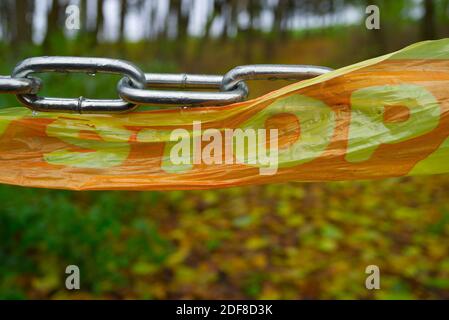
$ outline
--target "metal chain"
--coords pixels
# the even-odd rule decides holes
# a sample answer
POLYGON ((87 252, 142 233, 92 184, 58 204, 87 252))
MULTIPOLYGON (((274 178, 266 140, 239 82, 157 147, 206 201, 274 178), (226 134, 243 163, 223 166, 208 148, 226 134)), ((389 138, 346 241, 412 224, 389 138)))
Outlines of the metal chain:
POLYGON ((26 59, 19 63, 14 69, 11 76, 0 76, 0 93, 15 94, 20 102, 27 107, 35 111, 57 112, 96 113, 119 113, 131 111, 138 105, 189 106, 224 105, 245 100, 248 95, 248 87, 245 80, 274 80, 278 79, 295 80, 302 80, 311 78, 333 71, 329 68, 320 66, 298 65, 252 65, 238 66, 223 75, 176 74, 145 73, 132 63, 122 60, 103 58, 47 56, 26 59), (117 84, 118 99, 57 98, 41 97, 36 94, 40 91, 42 81, 31 74, 49 72, 68 73, 79 72, 91 74, 102 73, 120 74, 124 76, 117 84), (204 91, 216 88, 219 91, 204 91))

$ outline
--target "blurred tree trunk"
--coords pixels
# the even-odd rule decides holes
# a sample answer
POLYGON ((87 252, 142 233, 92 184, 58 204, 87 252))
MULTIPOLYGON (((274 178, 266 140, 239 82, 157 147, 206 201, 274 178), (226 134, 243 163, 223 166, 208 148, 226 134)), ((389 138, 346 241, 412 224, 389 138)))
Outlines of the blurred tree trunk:
POLYGON ((220 2, 216 0, 214 1, 213 2, 213 7, 211 15, 208 18, 205 27, 205 33, 204 37, 205 39, 210 38, 211 34, 211 28, 213 23, 217 16, 220 16, 222 10, 222 6, 220 2))
POLYGON ((220 40, 225 43, 228 39, 228 32, 230 29, 231 22, 232 18, 231 13, 232 15, 232 4, 230 4, 226 1, 220 1, 222 2, 221 9, 221 13, 220 15, 223 20, 223 28, 222 32, 220 36, 220 40))
POLYGON ((177 20, 177 24, 178 30, 177 34, 178 38, 182 40, 183 41, 187 38, 188 34, 188 24, 189 14, 183 11, 182 5, 182 1, 180 0, 175 0, 174 2, 175 6, 176 6, 174 11, 176 12, 177 20))
POLYGON ((436 37, 436 31, 435 10, 435 5, 433 0, 425 0, 423 4, 424 6, 424 14, 422 22, 422 34, 423 38, 427 40, 430 39, 435 39, 436 37))
POLYGON ((32 33, 32 17, 34 9, 34 2, 29 0, 21 0, 19 1, 15 1, 16 8, 15 9, 16 16, 15 19, 16 29, 15 27, 16 33, 13 39, 14 44, 18 44, 31 43, 32 33))
POLYGON ((289 16, 289 12, 293 11, 295 5, 292 0, 279 0, 278 4, 275 6, 273 8, 274 19, 270 35, 265 43, 265 55, 266 59, 270 61, 275 57, 275 53, 278 46, 287 39, 288 32, 285 27, 289 16))
POLYGON ((128 9, 128 5, 127 0, 120 0, 120 22, 119 39, 120 43, 123 43, 125 39, 125 27, 127 11, 128 9))
MULTIPOLYGON (((154 40, 156 41, 160 39, 160 38, 163 33, 163 29, 161 33, 161 30, 159 28, 157 18, 159 2, 154 2, 151 7, 147 18, 149 21, 149 23, 147 23, 147 28, 145 31, 145 35, 150 37, 154 40)), ((139 11, 144 9, 145 5, 145 1, 144 0, 140 0, 136 5, 139 11)))
POLYGON ((441 5, 441 9, 436 11, 439 13, 439 21, 441 21, 442 32, 445 32, 442 34, 448 34, 449 32, 449 22, 448 24, 449 18, 449 0, 443 0, 441 5))
POLYGON ((81 22, 81 31, 85 33, 87 33, 89 29, 88 26, 88 13, 87 0, 80 0, 80 18, 82 19, 81 22))
POLYGON ((4 1, 0 1, 0 20, 2 32, 2 40, 8 43, 11 38, 11 32, 12 34, 10 21, 11 19, 11 7, 12 5, 10 0, 6 0, 4 1))
POLYGON ((92 3, 91 0, 81 0, 80 5, 81 15, 82 19, 82 24, 83 28, 82 31, 86 36, 89 43, 93 45, 96 45, 98 41, 98 35, 100 31, 102 25, 103 13, 102 2, 101 0, 97 0, 96 5, 96 10, 97 10, 94 23, 88 19, 91 16, 90 11, 93 8, 88 6, 88 3, 92 3))
MULTIPOLYGON (((172 19, 175 19, 176 23, 175 35, 176 41, 174 45, 177 49, 176 51, 180 52, 186 49, 188 34, 187 30, 188 26, 189 12, 184 11, 182 6, 183 0, 173 0, 169 2, 168 18, 166 26, 165 24, 166 32, 166 39, 173 40, 169 38, 172 37, 170 24, 174 23, 172 19)), ((187 62, 188 55, 183 54, 179 58, 181 65, 189 65, 187 62)))
MULTIPOLYGON (((249 16, 250 22, 249 20, 249 25, 248 30, 244 33, 245 47, 245 63, 253 63, 254 51, 255 50, 254 45, 255 40, 256 36, 256 19, 258 18, 261 11, 261 3, 256 0, 250 0, 247 4, 247 9, 249 16)), ((233 9, 237 12, 235 21, 237 32, 240 31, 238 24, 238 19, 237 21, 239 11, 238 2, 236 2, 233 9)))
POLYGON ((47 19, 47 32, 44 41, 43 45, 47 50, 50 46, 50 43, 51 39, 55 34, 62 33, 62 31, 59 25, 60 14, 61 10, 61 6, 58 0, 53 0, 52 3, 47 19))
POLYGON ((274 9, 274 17, 273 26, 271 32, 273 36, 274 39, 276 39, 278 35, 282 32, 282 18, 284 14, 286 6, 286 1, 280 0, 278 4, 274 9))
POLYGON ((98 37, 99 37, 101 32, 102 32, 104 21, 103 4, 103 0, 97 0, 97 10, 96 21, 94 30, 95 40, 95 45, 98 41, 98 37))

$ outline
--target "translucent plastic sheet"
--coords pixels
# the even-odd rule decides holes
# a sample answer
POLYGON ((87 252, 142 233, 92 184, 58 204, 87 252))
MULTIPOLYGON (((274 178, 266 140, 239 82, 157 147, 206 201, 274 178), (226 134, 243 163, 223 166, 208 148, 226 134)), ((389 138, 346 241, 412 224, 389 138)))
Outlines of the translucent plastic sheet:
POLYGON ((253 100, 228 106, 136 112, 120 115, 88 115, 45 113, 32 114, 27 108, 10 108, 0 110, 0 182, 27 186, 83 190, 92 189, 199 189, 289 181, 318 181, 368 179, 410 175, 444 173, 449 171, 449 38, 415 44, 400 51, 344 68, 313 79, 296 83, 253 100))

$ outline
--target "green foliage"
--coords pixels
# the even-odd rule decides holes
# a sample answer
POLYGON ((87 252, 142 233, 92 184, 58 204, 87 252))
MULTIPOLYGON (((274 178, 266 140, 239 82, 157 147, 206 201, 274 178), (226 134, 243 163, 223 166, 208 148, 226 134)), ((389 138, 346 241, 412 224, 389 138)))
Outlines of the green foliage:
MULTIPOLYGON (((0 297, 5 298, 26 297, 25 289, 38 296, 50 294, 64 286, 64 270, 68 264, 77 264, 83 272, 83 290, 92 294, 113 294, 117 290, 132 285, 128 276, 130 264, 145 264, 150 267, 162 265, 172 249, 171 243, 159 235, 157 225, 146 216, 135 211, 135 202, 127 201, 127 193, 99 192, 88 194, 78 194, 70 192, 38 190, 6 186, 0 186, 0 201, 2 205, 0 212, 0 272, 1 276, 0 297)), ((144 203, 145 197, 140 199, 144 203)))

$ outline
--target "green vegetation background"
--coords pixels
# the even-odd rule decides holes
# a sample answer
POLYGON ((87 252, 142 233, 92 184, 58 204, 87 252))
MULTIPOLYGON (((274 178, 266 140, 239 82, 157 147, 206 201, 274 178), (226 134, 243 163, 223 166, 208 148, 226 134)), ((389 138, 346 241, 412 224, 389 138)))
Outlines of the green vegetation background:
MULTIPOLYGON (((200 191, 144 192, 76 192, 0 186, 0 298, 147 298, 154 299, 177 298, 254 298, 258 299, 339 298, 449 298, 449 175, 356 182, 294 183, 200 191), (71 293, 64 288, 65 266, 75 264, 81 268, 81 291, 71 293), (381 291, 365 290, 365 267, 371 264, 379 265, 381 272, 381 291)), ((419 25, 406 21, 398 22, 393 15, 382 26, 384 32, 366 31, 363 25, 299 32, 285 39, 259 33, 232 39, 167 41, 92 45, 92 39, 82 36, 69 41, 56 33, 45 46, 22 46, 20 50, 13 46, 0 43, 0 74, 9 74, 15 64, 24 57, 47 54, 117 57, 131 60, 147 71, 162 72, 179 71, 221 73, 241 63, 286 63, 313 64, 340 67, 400 48, 421 39, 419 25)), ((83 75, 45 75, 45 95, 64 96, 114 97, 117 78, 99 75, 94 78, 83 75)), ((283 83, 250 83, 254 96, 269 91, 283 83)), ((20 105, 13 97, 0 96, 1 107, 20 105)), ((441 36, 449 34, 448 30, 441 28, 441 36)))

